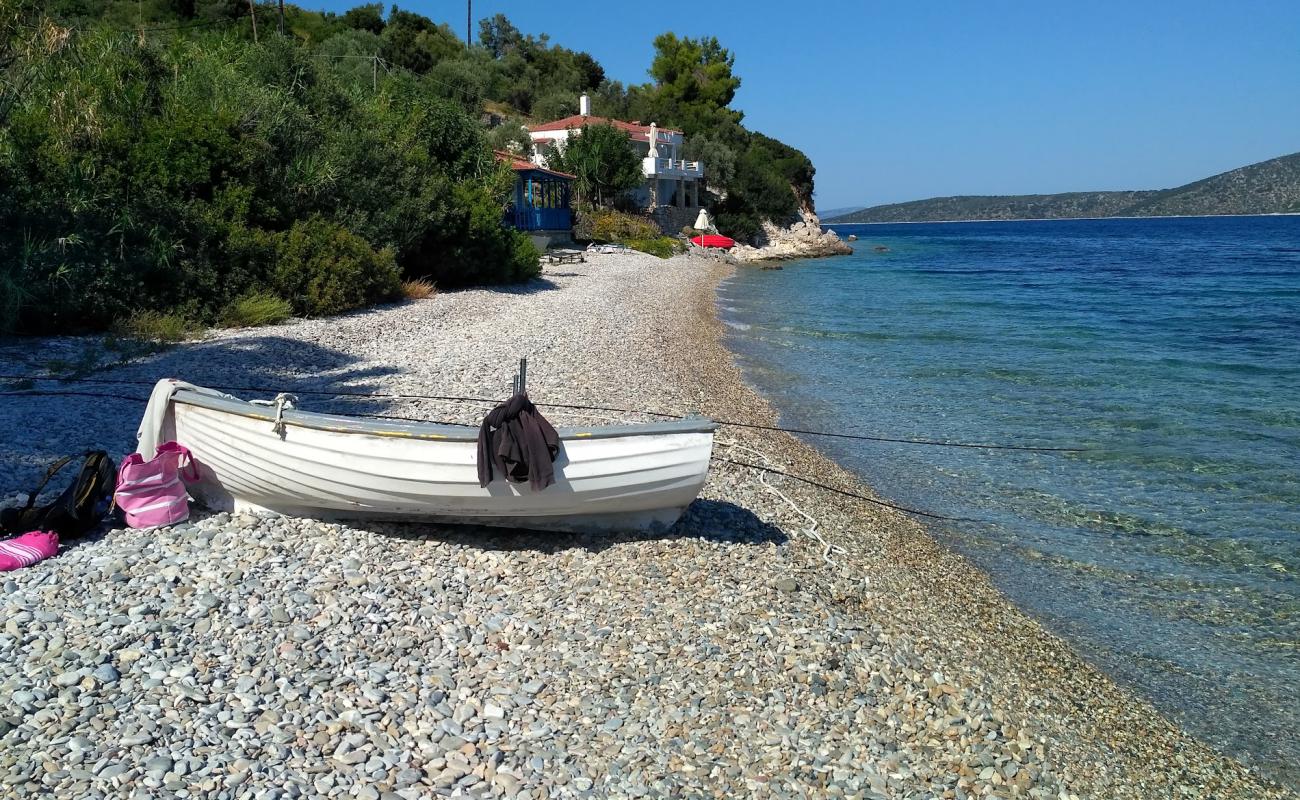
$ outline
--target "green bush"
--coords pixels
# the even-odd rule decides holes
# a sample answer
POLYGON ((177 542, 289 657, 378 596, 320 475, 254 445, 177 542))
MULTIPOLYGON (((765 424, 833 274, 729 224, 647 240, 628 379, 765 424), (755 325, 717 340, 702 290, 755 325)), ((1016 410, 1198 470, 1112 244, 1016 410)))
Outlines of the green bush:
POLYGON ((198 332, 198 326, 190 320, 177 313, 164 313, 144 309, 116 322, 113 327, 114 333, 122 337, 154 342, 172 343, 182 341, 198 332))
POLYGON ((487 187, 460 185, 451 190, 447 208, 435 229, 431 229, 412 251, 412 256, 402 264, 406 277, 429 279, 441 287, 508 283, 528 280, 540 274, 539 253, 527 235, 502 225, 502 197, 513 178, 507 168, 498 171, 499 185, 487 187))
POLYGON ((530 280, 541 275, 540 257, 541 253, 528 236, 511 231, 516 234, 513 238, 511 263, 514 270, 515 280, 520 281, 530 280))
POLYGON ((610 210, 595 209, 580 211, 574 226, 573 236, 580 241, 613 242, 621 244, 636 250, 667 258, 685 249, 684 243, 663 235, 657 225, 646 217, 610 210))
MULTIPOLYGON (((289 37, 266 37, 256 45, 236 31, 197 29, 174 38, 133 36, 92 22, 68 33, 63 50, 26 62, 28 47, 18 49, 18 66, 31 72, 24 91, 9 98, 0 79, 0 163, 0 325, 32 332, 106 328, 127 309, 155 309, 214 324, 238 298, 259 287, 291 286, 296 313, 326 313, 387 293, 394 264, 411 277, 429 276, 445 287, 526 279, 538 273, 536 253, 520 234, 503 229, 500 214, 511 185, 498 174, 480 126, 461 104, 440 98, 425 81, 401 70, 357 73, 355 59, 315 59, 312 50, 289 37), (331 239, 317 224, 310 234, 293 228, 317 218, 353 235, 339 263, 327 264, 324 247, 303 262, 303 237, 331 239), (350 274, 361 278, 362 286, 342 286, 350 274)), ((331 39, 327 50, 364 52, 376 39, 370 32, 331 39)))
POLYGON ((232 301, 221 313, 220 322, 223 327, 233 328, 242 327, 256 327, 275 324, 283 321, 292 316, 293 306, 283 298, 264 292, 251 292, 232 301))
MULTIPOLYGON (((589 91, 603 116, 649 120, 685 131, 692 156, 706 161, 719 227, 730 235, 749 236, 764 219, 781 220, 811 200, 814 171, 803 153, 744 128, 730 103, 739 84, 731 54, 714 39, 657 38, 652 83, 630 86, 607 80, 592 57, 523 33, 499 15, 484 22, 479 46, 466 49, 457 32, 413 12, 371 5, 343 15, 285 6, 286 37, 266 28, 254 43, 242 0, 124 2, 19 0, 0 11, 0 327, 28 332, 102 329, 133 309, 152 309, 210 325, 249 291, 292 285, 297 313, 327 313, 388 292, 393 264, 406 278, 427 278, 446 288, 524 280, 538 274, 537 254, 527 237, 500 224, 514 176, 494 163, 479 116, 486 102, 496 113, 563 115, 578 93, 589 91), (303 242, 337 238, 348 244, 338 258, 303 242)), ((587 130, 557 162, 574 159, 580 197, 604 206, 644 179, 624 132, 599 126, 587 130)), ((580 216, 577 237, 599 241, 657 240, 660 232, 646 219, 604 213, 580 216)), ((529 144, 516 124, 496 139, 529 144)))
POLYGON ((380 300, 394 298, 400 291, 400 275, 391 249, 374 250, 367 242, 336 223, 316 217, 296 223, 288 230, 275 238, 275 261, 270 278, 277 293, 291 303, 295 312, 304 316, 322 316, 340 313, 380 300))
POLYGON ((0 291, 0 334, 8 333, 14 330, 18 324, 19 314, 23 306, 24 293, 21 285, 9 271, 0 265, 0 291))
POLYGON ((576 239, 583 241, 610 242, 624 243, 632 239, 654 239, 662 235, 658 227, 646 217, 610 210, 594 209, 579 211, 574 227, 573 234, 576 239))
POLYGON ((644 181, 641 160, 629 146, 627 133, 609 124, 583 125, 580 131, 570 131, 567 145, 560 147, 553 145, 547 150, 546 159, 551 168, 574 175, 574 189, 579 201, 601 207, 610 207, 621 194, 640 185, 644 181))
POLYGON ((684 245, 679 241, 666 236, 659 236, 654 238, 638 238, 625 240, 621 243, 633 249, 663 258, 668 258, 684 249, 684 245))

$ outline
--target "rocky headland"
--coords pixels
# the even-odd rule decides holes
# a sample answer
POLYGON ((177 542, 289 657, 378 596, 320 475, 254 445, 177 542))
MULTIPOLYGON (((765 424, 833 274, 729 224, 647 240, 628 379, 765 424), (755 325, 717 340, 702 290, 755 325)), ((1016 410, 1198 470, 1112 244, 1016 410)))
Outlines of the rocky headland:
POLYGON ((812 211, 803 211, 799 220, 783 227, 768 221, 763 222, 763 231, 753 245, 739 244, 731 250, 731 255, 740 263, 811 258, 851 254, 854 250, 833 231, 823 231, 818 217, 812 211))

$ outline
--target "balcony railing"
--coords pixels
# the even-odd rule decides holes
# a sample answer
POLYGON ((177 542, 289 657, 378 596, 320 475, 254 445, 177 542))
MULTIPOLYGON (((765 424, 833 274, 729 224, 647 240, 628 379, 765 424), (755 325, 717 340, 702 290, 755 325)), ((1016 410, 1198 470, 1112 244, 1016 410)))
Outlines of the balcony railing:
POLYGON ((505 211, 505 224, 518 230, 524 231, 541 230, 568 230, 572 228, 572 213, 570 208, 555 208, 519 207, 512 206, 505 211))
POLYGON ((703 177, 703 168, 701 162, 659 157, 647 157, 643 158, 643 171, 646 176, 691 177, 703 177))

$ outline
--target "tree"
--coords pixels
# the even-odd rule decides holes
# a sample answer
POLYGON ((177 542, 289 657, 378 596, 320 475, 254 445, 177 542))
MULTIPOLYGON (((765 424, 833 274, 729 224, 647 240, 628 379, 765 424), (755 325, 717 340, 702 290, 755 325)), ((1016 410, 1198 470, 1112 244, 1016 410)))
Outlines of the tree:
POLYGON ((480 20, 479 41, 491 54, 494 59, 500 59, 512 50, 516 49, 523 41, 523 36, 517 27, 513 25, 505 15, 498 13, 491 18, 480 20))
POLYGON ((606 79, 591 93, 592 109, 595 115, 618 119, 632 119, 636 117, 631 112, 628 95, 628 89, 620 82, 606 79))
POLYGON ((740 85, 740 79, 733 74, 734 54, 722 47, 716 37, 696 39, 679 38, 671 32, 660 35, 653 40, 656 53, 649 72, 654 81, 654 90, 645 97, 654 118, 675 120, 688 136, 728 122, 739 123, 744 115, 728 107, 740 85))
POLYGON ((618 194, 641 184, 644 179, 640 161, 630 146, 627 134, 613 126, 604 123, 584 126, 580 131, 571 131, 565 147, 553 147, 546 156, 550 167, 575 175, 575 188, 580 201, 610 208, 618 194))
POLYGON ((547 121, 561 119, 575 114, 579 111, 578 104, 578 97, 569 92, 561 91, 548 94, 535 100, 532 105, 531 114, 535 118, 547 121))
POLYGON ((719 195, 727 192, 735 177, 737 159, 735 150, 715 134, 703 132, 686 139, 683 149, 683 157, 688 160, 702 161, 707 167, 707 183, 710 190, 719 195))
POLYGON ((524 119, 512 115, 499 125, 489 130, 487 134, 487 141, 494 150, 500 150, 510 152, 525 158, 531 156, 532 142, 524 119))
POLYGON ((574 56, 574 63, 581 75, 582 84, 580 88, 586 90, 598 88, 605 80, 605 73, 602 66, 587 52, 577 52, 574 56))
POLYGON ((4 123, 10 110, 25 93, 29 84, 39 79, 47 68, 49 60, 65 48, 71 34, 70 30, 56 25, 42 14, 41 4, 35 0, 19 0, 0 6, 0 127, 4 123))
POLYGON ((438 25, 428 18, 416 13, 405 11, 394 6, 382 33, 384 44, 382 56, 389 63, 403 67, 418 74, 424 74, 438 62, 463 56, 465 46, 447 24, 438 25))
POLYGON ((384 8, 382 3, 372 3, 355 7, 345 12, 342 18, 343 24, 349 28, 367 31, 378 34, 383 31, 385 24, 382 14, 384 8))
POLYGON ((371 31, 359 29, 351 29, 335 35, 322 42, 318 51, 322 57, 322 68, 338 76, 352 86, 370 89, 376 81, 376 64, 372 59, 381 51, 381 38, 371 31))

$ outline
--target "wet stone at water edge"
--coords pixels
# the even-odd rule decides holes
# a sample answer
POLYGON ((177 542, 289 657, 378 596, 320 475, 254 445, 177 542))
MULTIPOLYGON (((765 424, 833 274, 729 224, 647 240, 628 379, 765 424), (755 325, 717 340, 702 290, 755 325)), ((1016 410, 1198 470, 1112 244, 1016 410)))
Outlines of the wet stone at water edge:
MULTIPOLYGON (((382 798, 476 797, 521 800, 624 797, 921 798, 1171 798, 1265 798, 1282 796, 1169 727, 1013 609, 970 566, 935 546, 913 521, 792 482, 773 483, 800 509, 817 518, 816 534, 843 548, 828 560, 807 519, 743 468, 714 463, 702 496, 668 535, 579 536, 386 523, 348 523, 196 511, 185 525, 93 535, 42 563, 5 576, 0 652, 0 795, 17 797, 382 798)), ((286 391, 345 386, 371 394, 500 397, 525 353, 533 399, 771 421, 770 409, 741 383, 717 337, 713 285, 731 268, 716 260, 594 254, 522 289, 468 290, 340 317, 213 335, 104 372, 103 377, 139 381, 173 374, 204 385, 274 384, 286 391)), ((130 449, 142 406, 66 397, 25 398, 0 420, 0 443, 46 437, 52 453, 98 446, 119 454, 130 449)), ((860 490, 849 477, 792 438, 757 431, 723 430, 716 447, 754 447, 782 468, 860 490)), ((312 411, 375 413, 476 423, 484 408, 409 399, 365 401, 310 397, 312 411)), ((0 446, 0 496, 13 497, 42 473, 44 461, 0 446)), ((606 421, 547 409, 559 427, 606 421)))

